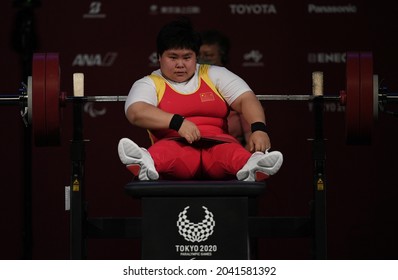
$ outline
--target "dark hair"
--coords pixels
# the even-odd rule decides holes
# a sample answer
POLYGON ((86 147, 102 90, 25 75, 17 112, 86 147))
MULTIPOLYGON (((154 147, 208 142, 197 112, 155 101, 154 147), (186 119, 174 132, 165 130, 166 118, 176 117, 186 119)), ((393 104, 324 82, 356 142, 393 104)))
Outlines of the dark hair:
POLYGON ((157 39, 157 52, 158 56, 162 55, 164 51, 175 48, 176 49, 190 49, 194 51, 198 56, 201 43, 201 38, 199 33, 194 30, 192 24, 188 18, 182 17, 165 25, 158 34, 157 39))
POLYGON ((202 40, 202 44, 206 44, 211 45, 217 44, 219 47, 221 61, 225 66, 228 62, 228 58, 230 49, 230 42, 228 38, 224 34, 219 31, 215 30, 206 30, 201 33, 202 40))

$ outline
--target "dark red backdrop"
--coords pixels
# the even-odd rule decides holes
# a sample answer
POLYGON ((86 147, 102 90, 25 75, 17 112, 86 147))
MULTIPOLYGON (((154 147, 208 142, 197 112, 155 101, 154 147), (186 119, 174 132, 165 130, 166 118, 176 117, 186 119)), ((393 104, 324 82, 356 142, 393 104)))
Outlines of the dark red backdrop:
MULTIPOLYGON (((214 28, 221 30, 230 37, 232 44, 230 69, 245 78, 257 94, 306 94, 311 92, 311 72, 319 70, 325 74, 325 91, 329 94, 336 94, 345 87, 345 52, 349 50, 374 52, 375 72, 386 81, 391 90, 398 88, 397 71, 397 7, 384 1, 323 1, 240 1, 222 0, 209 2, 203 1, 85 1, 41 1, 42 5, 34 10, 38 43, 37 52, 59 52, 61 62, 62 90, 72 93, 72 73, 85 72, 86 95, 126 95, 134 81, 156 69, 157 65, 152 59, 155 51, 155 37, 161 25, 181 14, 189 16, 199 30, 214 28)), ((347 146, 344 137, 344 108, 329 104, 325 109, 325 134, 327 138, 327 160, 326 165, 327 187, 328 257, 332 259, 397 259, 397 186, 397 119, 382 113, 375 125, 373 144, 369 146, 347 146)), ((145 147, 149 144, 145 131, 130 126, 124 116, 122 102, 109 104, 99 103, 88 105, 85 117, 85 137, 91 141, 87 144, 86 182, 89 216, 127 216, 140 214, 139 202, 126 196, 122 188, 131 178, 117 157, 117 143, 120 138, 129 137, 145 147)), ((312 190, 312 178, 313 166, 309 139, 313 136, 311 106, 305 102, 292 103, 269 101, 264 103, 274 149, 282 151, 285 158, 284 166, 276 176, 270 179, 267 193, 261 198, 259 208, 262 215, 295 215, 308 214, 312 190)), ((62 143, 60 147, 33 148, 32 161, 32 185, 33 259, 69 259, 69 215, 64 210, 64 186, 69 184, 70 169, 69 146, 72 128, 71 107, 64 108, 62 127, 62 143)), ((0 110, 1 188, 0 234, 2 242, 0 259, 18 259, 23 257, 23 195, 25 155, 23 149, 24 127, 17 107, 1 106, 0 110)), ((1 83, 0 94, 16 93, 21 82, 22 68, 19 54, 12 49, 11 37, 17 11, 11 1, 2 1, 0 12, 1 83)), ((134 259, 140 256, 139 240, 90 240, 88 249, 90 259, 134 259)), ((309 259, 308 240, 263 240, 259 241, 260 259, 309 259)))

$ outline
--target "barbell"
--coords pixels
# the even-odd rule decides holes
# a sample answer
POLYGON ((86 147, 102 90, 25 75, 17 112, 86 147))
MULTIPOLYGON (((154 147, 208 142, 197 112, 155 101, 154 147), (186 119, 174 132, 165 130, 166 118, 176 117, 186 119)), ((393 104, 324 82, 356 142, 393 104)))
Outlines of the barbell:
MULTIPOLYGON (((34 141, 36 146, 55 146, 60 144, 61 109, 68 101, 91 102, 122 102, 126 101, 126 96, 84 96, 83 84, 84 76, 80 73, 74 74, 74 96, 69 96, 60 89, 60 66, 58 53, 34 53, 32 63, 32 76, 29 76, 27 82, 21 90, 19 95, 0 96, 0 103, 13 104, 17 103, 21 105, 21 113, 26 124, 32 126, 34 141)), ((329 96, 323 95, 323 72, 314 72, 312 77, 313 85, 313 93, 306 95, 257 95, 259 100, 299 101, 311 101, 317 98, 327 101, 340 102, 345 108, 345 119, 346 141, 351 144, 370 144, 373 124, 378 115, 379 103, 397 99, 397 97, 379 93, 378 76, 373 74, 373 57, 371 52, 348 52, 346 56, 346 88, 339 91, 339 95, 329 96)))

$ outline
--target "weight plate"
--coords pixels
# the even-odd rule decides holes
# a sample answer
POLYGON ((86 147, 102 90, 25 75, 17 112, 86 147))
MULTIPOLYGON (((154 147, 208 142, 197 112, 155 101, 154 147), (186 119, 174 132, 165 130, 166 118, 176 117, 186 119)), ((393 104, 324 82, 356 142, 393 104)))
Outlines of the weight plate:
POLYGON ((47 137, 46 120, 46 97, 46 68, 46 55, 42 53, 34 53, 32 61, 32 130, 35 144, 38 146, 45 146, 47 137))
POLYGON ((352 52, 348 52, 346 56, 346 110, 345 114, 346 136, 346 142, 349 144, 354 144, 358 142, 360 134, 360 59, 359 53, 352 52))
POLYGON ((360 128, 359 143, 356 144, 371 144, 374 116, 373 112, 374 110, 373 106, 374 102, 373 89, 373 60, 372 53, 364 52, 360 54, 360 104, 359 102, 360 110, 360 128))
POLYGON ((46 106, 45 104, 46 116, 47 140, 45 144, 49 146, 60 145, 60 104, 59 100, 60 92, 60 73, 59 58, 57 53, 46 53, 46 85, 45 90, 46 106))

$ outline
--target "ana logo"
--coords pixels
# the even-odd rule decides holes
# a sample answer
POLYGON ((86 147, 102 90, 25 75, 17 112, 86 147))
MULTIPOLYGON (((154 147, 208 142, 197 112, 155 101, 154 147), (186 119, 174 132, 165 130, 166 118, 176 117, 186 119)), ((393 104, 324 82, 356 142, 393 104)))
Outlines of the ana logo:
POLYGON ((94 1, 89 4, 89 9, 88 13, 84 14, 83 17, 84 18, 105 18, 106 16, 105 14, 101 13, 101 7, 102 3, 98 1, 94 1))
POLYGON ((215 225, 214 216, 205 206, 202 206, 205 212, 205 216, 201 223, 191 223, 187 216, 187 212, 190 206, 188 206, 179 214, 178 218, 177 225, 180 235, 183 236, 186 241, 195 242, 201 242, 207 240, 213 233, 215 225))
POLYGON ((118 53, 114 52, 109 52, 104 55, 104 56, 100 54, 77 54, 72 64, 72 66, 86 66, 90 67, 97 66, 108 67, 113 65, 118 53))

